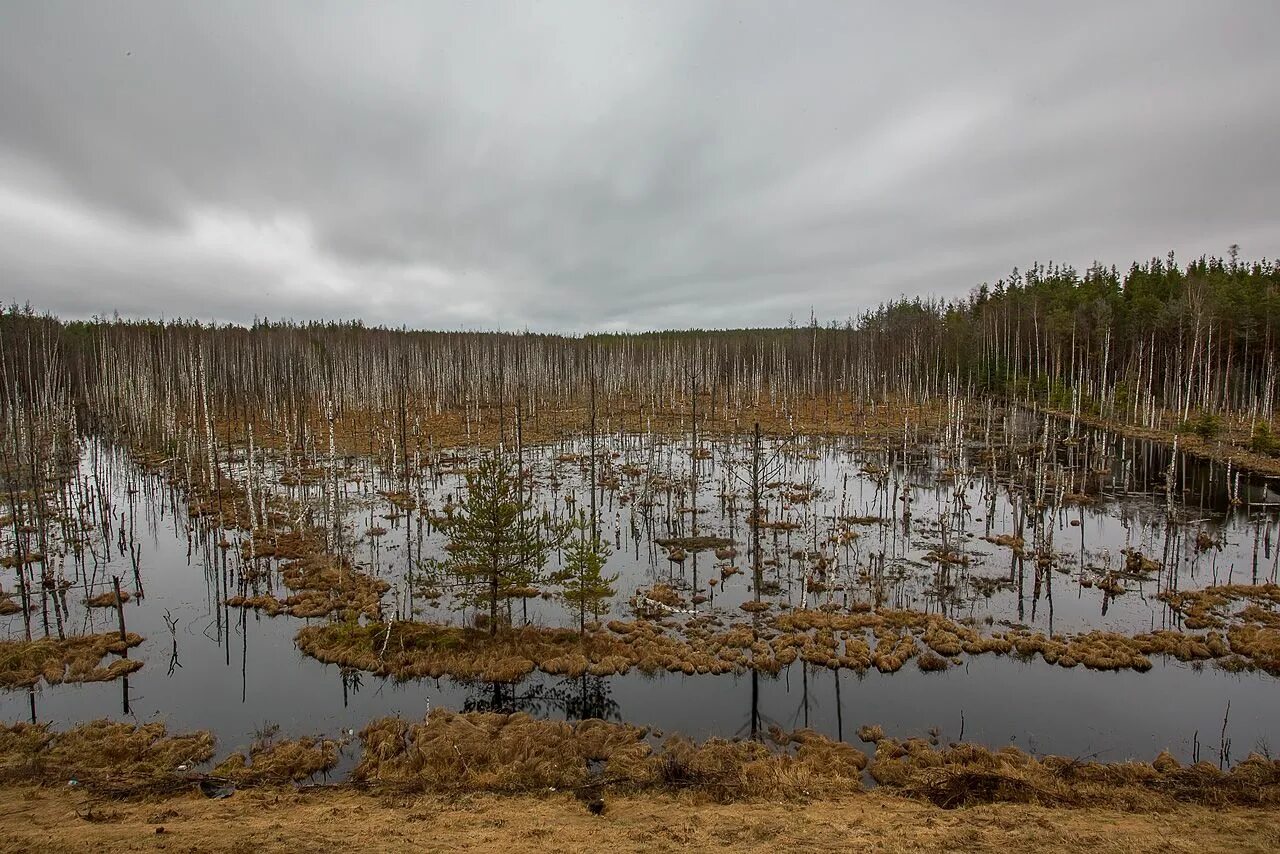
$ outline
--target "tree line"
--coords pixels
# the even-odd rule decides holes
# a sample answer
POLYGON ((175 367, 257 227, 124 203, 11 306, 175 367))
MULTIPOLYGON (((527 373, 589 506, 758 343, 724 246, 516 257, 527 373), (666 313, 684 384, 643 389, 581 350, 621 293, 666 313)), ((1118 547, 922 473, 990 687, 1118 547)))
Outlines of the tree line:
POLYGON ((1100 416, 1120 422, 1165 427, 1204 412, 1270 422, 1276 405, 1276 348, 1280 335, 1280 268, 1272 261, 1241 262, 1234 246, 1226 258, 1204 257, 1179 265, 1172 254, 1120 269, 1095 264, 1082 272, 1063 264, 1033 264, 956 300, 899 298, 845 321, 758 329, 632 333, 577 336, 491 332, 435 332, 367 327, 360 323, 257 322, 250 326, 123 320, 63 321, 14 305, 0 315, 0 430, 30 438, 53 424, 76 429, 110 428, 141 437, 173 436, 217 419, 249 416, 302 432, 317 413, 503 410, 522 405, 526 416, 582 398, 594 383, 604 402, 624 400, 638 409, 667 410, 698 396, 722 410, 773 409, 780 412, 809 399, 929 401, 940 397, 989 395, 1100 416))

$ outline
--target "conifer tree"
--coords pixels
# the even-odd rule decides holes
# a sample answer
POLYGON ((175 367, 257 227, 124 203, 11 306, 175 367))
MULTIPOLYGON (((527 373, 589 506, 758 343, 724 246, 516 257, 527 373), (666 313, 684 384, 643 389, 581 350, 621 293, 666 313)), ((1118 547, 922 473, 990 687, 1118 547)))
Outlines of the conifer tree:
POLYGON ((522 594, 539 583, 550 552, 562 538, 556 526, 547 519, 534 516, 528 500, 519 490, 519 480, 509 460, 498 453, 481 458, 475 471, 467 476, 467 493, 461 508, 443 525, 449 540, 445 548, 448 557, 439 565, 441 569, 454 576, 463 589, 461 598, 464 603, 488 610, 490 633, 497 633, 499 603, 505 599, 522 594))
POLYGON ((561 597, 578 615, 580 633, 585 634, 585 618, 588 610, 598 617, 605 602, 615 594, 612 584, 617 580, 618 575, 606 576, 602 572, 611 550, 603 543, 584 517, 580 517, 576 535, 565 550, 564 566, 556 576, 562 587, 561 597))

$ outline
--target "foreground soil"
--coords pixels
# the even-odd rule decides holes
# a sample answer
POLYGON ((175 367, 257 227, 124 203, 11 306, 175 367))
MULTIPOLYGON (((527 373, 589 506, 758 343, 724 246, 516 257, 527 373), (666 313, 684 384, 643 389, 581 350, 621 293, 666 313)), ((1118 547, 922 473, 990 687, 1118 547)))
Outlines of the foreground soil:
POLYGON ((1274 810, 1181 806, 1170 812, 1129 813, 1095 808, 1052 809, 1008 803, 949 810, 877 792, 803 803, 741 802, 725 805, 665 795, 610 798, 601 817, 590 814, 583 802, 565 793, 542 796, 467 795, 458 798, 378 796, 351 789, 261 789, 238 792, 227 800, 210 800, 195 792, 145 801, 99 799, 69 788, 11 784, 0 788, 0 851, 335 851, 491 851, 622 852, 691 850, 710 851, 994 851, 1023 850, 1113 852, 1266 852, 1280 849, 1280 831, 1274 810))

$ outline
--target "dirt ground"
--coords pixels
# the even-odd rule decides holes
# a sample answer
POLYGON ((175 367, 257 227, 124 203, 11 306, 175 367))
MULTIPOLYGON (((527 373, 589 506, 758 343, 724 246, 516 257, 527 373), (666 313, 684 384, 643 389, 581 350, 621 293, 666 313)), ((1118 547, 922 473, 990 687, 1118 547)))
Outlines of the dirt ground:
POLYGON ((582 802, 562 793, 544 796, 382 797, 347 789, 240 791, 227 800, 209 800, 195 792, 152 801, 102 801, 77 790, 26 785, 0 786, 0 851, 191 852, 344 851, 557 852, 726 851, 994 851, 1035 850, 1055 852, 1268 852, 1280 850, 1280 825, 1274 812, 1240 808, 1221 810, 1190 806, 1164 813, 1127 813, 1097 809, 1056 809, 1000 804, 948 811, 878 792, 806 803, 706 803, 663 795, 609 799, 602 816, 591 815, 582 802))

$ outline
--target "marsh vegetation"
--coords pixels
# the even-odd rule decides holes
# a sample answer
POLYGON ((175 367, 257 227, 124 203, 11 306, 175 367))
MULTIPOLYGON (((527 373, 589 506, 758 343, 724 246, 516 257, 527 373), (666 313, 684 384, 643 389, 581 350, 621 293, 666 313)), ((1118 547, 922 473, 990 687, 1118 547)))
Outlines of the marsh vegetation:
POLYGON ((858 725, 880 725, 870 777, 937 802, 996 794, 1053 804, 1122 784, 1181 798, 1198 786, 1230 802, 1268 802, 1276 790, 1270 755, 1280 669, 1280 495, 1273 478, 1276 268, 1232 260, 1138 265, 1128 272, 1033 267, 957 304, 896 303, 843 326, 590 337, 402 332, 349 325, 216 328, 191 323, 61 322, 14 309, 0 319, 0 477, 3 481, 0 707, 21 742, 101 718, 217 735, 229 749, 213 775, 244 784, 324 775, 438 788, 616 784, 639 788, 708 766, 708 790, 802 788, 817 765, 857 788, 869 758, 848 739, 858 725), (521 730, 522 756, 563 756, 557 776, 477 754, 456 767, 430 750, 435 728, 498 727, 521 730), (1116 762, 1166 757, 1124 778, 1116 762), (672 742, 632 723, 698 739, 672 742))

